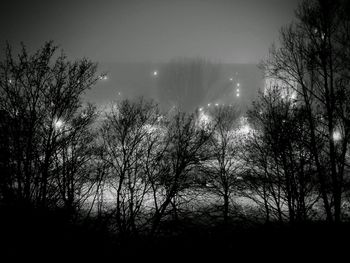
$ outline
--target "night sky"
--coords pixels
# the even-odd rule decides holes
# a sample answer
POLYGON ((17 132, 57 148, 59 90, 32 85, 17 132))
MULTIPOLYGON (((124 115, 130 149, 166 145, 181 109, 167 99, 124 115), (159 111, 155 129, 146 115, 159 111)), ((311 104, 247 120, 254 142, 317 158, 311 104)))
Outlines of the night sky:
POLYGON ((45 40, 53 40, 63 48, 70 58, 88 57, 97 62, 162 62, 177 56, 200 56, 227 63, 258 63, 266 54, 269 47, 273 41, 278 39, 278 34, 280 27, 290 22, 293 18, 295 9, 299 1, 295 0, 156 0, 114 0, 84 1, 14 0, 2 0, 0 11, 0 41, 2 47, 6 40, 13 44, 18 44, 21 40, 30 48, 37 49, 45 40))

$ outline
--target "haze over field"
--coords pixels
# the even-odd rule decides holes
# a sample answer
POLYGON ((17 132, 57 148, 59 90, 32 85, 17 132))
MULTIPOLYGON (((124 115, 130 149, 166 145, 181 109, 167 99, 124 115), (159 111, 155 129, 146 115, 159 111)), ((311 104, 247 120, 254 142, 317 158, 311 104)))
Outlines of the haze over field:
MULTIPOLYGON (((4 0, 0 12, 0 25, 1 37, 18 48, 18 42, 23 41, 32 51, 41 46, 44 41, 52 39, 61 46, 70 58, 87 57, 100 64, 99 71, 108 73, 109 80, 99 84, 87 95, 86 99, 101 104, 120 98, 120 94, 125 97, 144 96, 159 100, 159 88, 151 74, 160 64, 167 63, 172 59, 180 57, 194 58, 199 57, 210 60, 214 63, 224 63, 220 77, 204 95, 203 103, 229 101, 233 103, 237 102, 228 81, 237 72, 242 85, 239 102, 245 108, 257 94, 257 90, 261 87, 261 75, 256 66, 265 56, 272 41, 278 39, 279 28, 292 20, 298 0, 218 0, 214 1, 204 0, 180 1, 162 0, 142 0, 92 1, 52 1, 36 0, 32 1, 4 0)), ((190 109, 200 106, 198 100, 193 99, 193 105, 190 109)), ((5 42, 0 42, 2 48, 5 42)))
MULTIPOLYGON (((163 73, 161 69, 164 65, 160 63, 101 63, 99 66, 100 72, 107 72, 107 79, 99 81, 94 89, 87 91, 85 99, 99 105, 103 105, 110 102, 112 99, 117 100, 142 96, 147 98, 151 98, 157 101, 162 105, 160 94, 164 88, 159 82, 163 73), (153 76, 155 71, 157 71, 157 76, 153 76)), ((263 88, 263 73, 256 64, 219 64, 219 73, 216 79, 205 93, 201 102, 196 102, 195 98, 201 94, 194 94, 191 99, 193 108, 207 105, 209 103, 233 104, 236 103, 245 108, 257 97, 259 89, 263 88), (241 90, 239 99, 234 92, 236 82, 240 83, 241 90)), ((182 89, 178 89, 180 93, 182 89)))

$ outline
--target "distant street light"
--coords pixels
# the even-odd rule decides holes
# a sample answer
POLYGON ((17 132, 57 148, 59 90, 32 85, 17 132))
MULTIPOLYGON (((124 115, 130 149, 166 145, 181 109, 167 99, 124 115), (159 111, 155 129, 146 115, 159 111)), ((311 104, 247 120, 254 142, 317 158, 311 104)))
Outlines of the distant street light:
POLYGON ((156 70, 154 71, 153 72, 153 76, 158 76, 158 71, 156 70))

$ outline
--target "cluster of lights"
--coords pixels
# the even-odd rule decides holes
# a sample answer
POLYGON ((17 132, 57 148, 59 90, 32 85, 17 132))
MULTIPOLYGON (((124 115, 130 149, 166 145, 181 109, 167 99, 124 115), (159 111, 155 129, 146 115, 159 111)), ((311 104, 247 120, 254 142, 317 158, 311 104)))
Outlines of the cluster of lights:
MULTIPOLYGON (((234 88, 236 89, 236 97, 240 97, 240 84, 241 83, 237 82, 234 88)), ((234 78, 232 77, 229 79, 231 83, 232 81, 233 83, 234 78)), ((236 71, 236 79, 238 74, 236 71)))
MULTIPOLYGON (((208 103, 207 106, 209 109, 213 104, 215 107, 224 106, 226 105, 223 103, 222 104, 218 103, 212 104, 213 103, 208 103)), ((201 105, 199 108, 199 111, 203 111, 204 109, 201 105)), ((232 104, 227 105, 231 107, 232 107, 232 104)))

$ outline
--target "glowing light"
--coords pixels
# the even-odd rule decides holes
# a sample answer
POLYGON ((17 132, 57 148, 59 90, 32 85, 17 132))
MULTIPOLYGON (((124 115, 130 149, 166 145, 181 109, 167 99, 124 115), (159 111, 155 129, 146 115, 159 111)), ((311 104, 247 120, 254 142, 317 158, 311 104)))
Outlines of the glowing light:
POLYGON ((153 125, 147 124, 143 126, 145 127, 144 128, 148 133, 152 133, 156 131, 157 129, 157 127, 153 125))
POLYGON ((249 134, 251 130, 249 126, 250 125, 245 125, 240 128, 240 133, 245 134, 249 134))
POLYGON ((99 76, 99 79, 102 80, 107 80, 108 78, 108 76, 106 75, 103 75, 99 76))
POLYGON ((203 108, 201 107, 200 106, 199 111, 203 111, 203 108))
POLYGON ((233 78, 230 78, 230 81, 233 81, 233 78))
POLYGON ((342 137, 340 132, 339 131, 335 131, 333 134, 333 140, 335 141, 337 141, 341 140, 342 137))
POLYGON ((12 80, 10 78, 9 83, 12 84, 12 80))
POLYGON ((238 97, 241 95, 238 93, 235 95, 238 97))
POLYGON ((210 107, 211 105, 211 103, 207 103, 209 104, 206 106, 210 107))
POLYGON ((216 108, 218 106, 220 105, 217 103, 215 103, 216 108))
POLYGON ((203 128, 204 127, 208 126, 208 125, 210 122, 211 120, 209 115, 208 117, 208 115, 201 111, 198 118, 198 122, 199 126, 203 128))
POLYGON ((62 120, 58 119, 57 118, 54 122, 54 126, 56 130, 60 130, 64 125, 64 122, 62 120))
POLYGON ((153 72, 153 76, 158 76, 158 71, 156 70, 154 71, 153 72))
POLYGON ((237 83, 237 87, 240 87, 240 83, 237 83))
POLYGON ((240 128, 238 129, 238 133, 242 135, 249 135, 252 131, 251 127, 249 125, 248 121, 246 117, 241 117, 240 122, 240 128))
POLYGON ((267 95, 275 89, 277 89, 280 95, 283 100, 288 100, 293 102, 297 98, 297 94, 296 89, 297 89, 297 85, 296 81, 292 80, 287 74, 282 76, 286 79, 290 79, 287 84, 286 81, 282 79, 270 78, 266 78, 265 81, 264 93, 265 97, 267 95))

